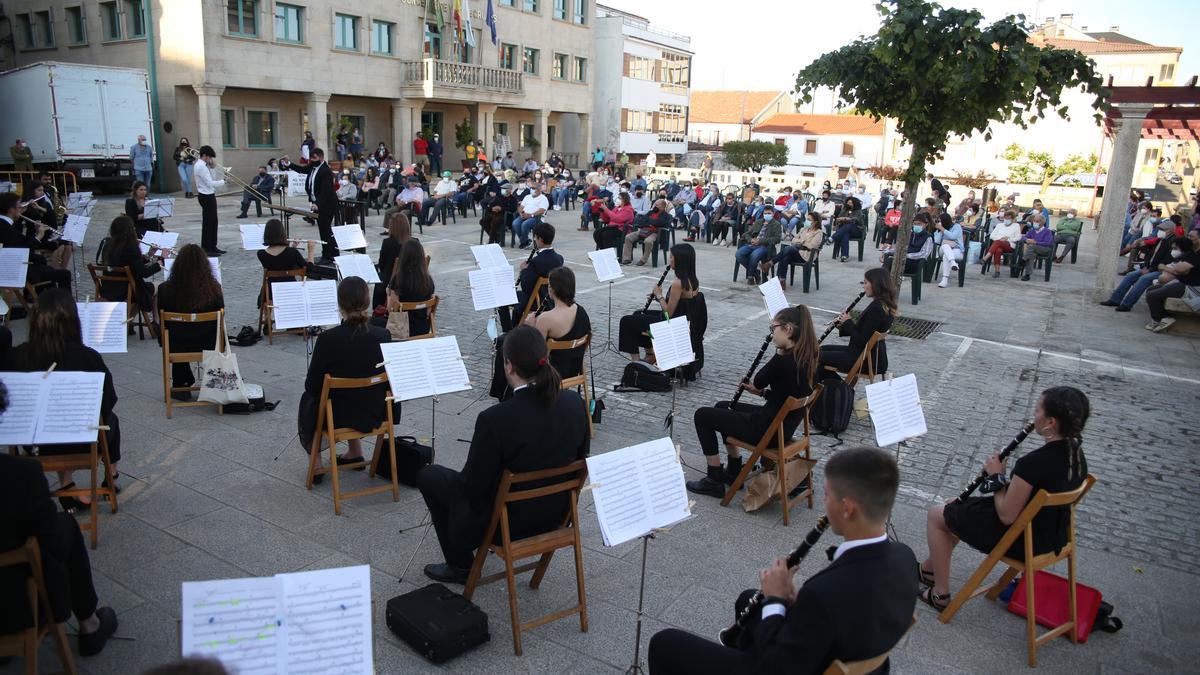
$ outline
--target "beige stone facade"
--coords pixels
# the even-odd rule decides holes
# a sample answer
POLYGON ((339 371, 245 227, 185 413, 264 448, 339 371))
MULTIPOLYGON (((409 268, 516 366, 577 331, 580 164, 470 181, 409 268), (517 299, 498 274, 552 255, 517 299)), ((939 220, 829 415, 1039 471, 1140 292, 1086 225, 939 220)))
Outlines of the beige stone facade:
MULTIPOLYGON (((498 45, 492 45, 486 19, 487 0, 469 2, 475 44, 464 56, 455 49, 448 25, 429 41, 422 27, 436 23, 433 5, 416 0, 149 0, 153 21, 148 27, 139 19, 143 0, 17 0, 4 4, 8 14, 35 26, 32 42, 19 35, 4 68, 42 61, 82 62, 114 66, 148 68, 146 27, 153 29, 159 109, 160 158, 167 159, 181 137, 217 148, 220 162, 244 176, 268 159, 288 154, 295 160, 306 129, 331 156, 330 137, 340 122, 361 123, 364 146, 369 153, 381 140, 403 161, 411 161, 413 135, 424 127, 439 132, 445 149, 444 165, 457 169, 465 153, 455 146, 455 125, 469 119, 476 136, 485 140, 490 157, 507 148, 520 160, 558 152, 574 167, 590 145, 594 7, 586 0, 580 14, 575 0, 492 0, 498 27, 498 45)), ((441 0, 446 18, 452 17, 453 1, 441 0)), ((174 185, 174 171, 165 172, 174 185)))

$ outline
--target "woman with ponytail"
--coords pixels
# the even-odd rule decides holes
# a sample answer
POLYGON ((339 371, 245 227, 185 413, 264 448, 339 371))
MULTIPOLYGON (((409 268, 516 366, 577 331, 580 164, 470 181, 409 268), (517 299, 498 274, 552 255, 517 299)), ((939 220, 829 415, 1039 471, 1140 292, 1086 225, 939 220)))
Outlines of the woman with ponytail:
MULTIPOLYGON (((325 375, 341 378, 364 378, 380 374, 383 369, 377 365, 384 360, 379 345, 392 341, 386 328, 370 325, 370 291, 366 282, 360 277, 347 277, 338 284, 337 295, 342 324, 320 334, 314 347, 301 400, 298 423, 305 452, 311 451, 311 440, 316 431, 317 411, 325 375)), ((377 428, 386 418, 387 383, 373 387, 330 391, 335 426, 366 432, 377 428)), ((339 464, 356 463, 364 461, 361 440, 348 441, 348 451, 336 460, 339 464)), ((400 416, 400 404, 397 400, 393 405, 393 421, 398 423, 400 416)))
MULTIPOLYGON (((950 600, 950 559, 954 548, 960 540, 979 551, 990 553, 1035 494, 1043 489, 1051 493, 1067 492, 1079 488, 1089 474, 1081 446, 1083 430, 1091 411, 1087 396, 1076 388, 1061 386, 1046 389, 1038 400, 1034 416, 1034 429, 1046 441, 1043 446, 1021 457, 1016 463, 1010 477, 1005 472, 1005 461, 993 454, 983 463, 993 485, 999 486, 992 496, 971 497, 961 502, 954 501, 930 508, 927 520, 927 538, 929 555, 917 571, 921 582, 930 587, 921 594, 922 600, 940 611, 950 600)), ((1067 542, 1069 523, 1069 507, 1045 507, 1033 518, 1033 553, 1037 555, 1060 550, 1067 542)), ((1018 539, 1005 555, 1018 560, 1024 560, 1024 542, 1018 539)))
MULTIPOLYGON (((728 401, 720 401, 713 407, 701 407, 694 413, 694 423, 702 450, 707 460, 707 474, 704 478, 686 483, 688 491, 719 498, 724 497, 726 484, 731 484, 743 467, 738 448, 726 444, 728 463, 723 469, 720 460, 717 437, 724 441, 731 436, 742 439, 757 441, 769 428, 774 418, 789 397, 803 398, 812 393, 818 357, 817 341, 810 312, 806 306, 800 305, 779 310, 771 324, 771 337, 777 352, 754 376, 752 382, 745 385, 745 391, 765 398, 763 405, 739 403, 734 406, 728 401)), ((803 419, 804 410, 796 410, 784 420, 784 438, 790 438, 803 419)))
MULTIPOLYGON (((431 579, 445 583, 465 583, 476 549, 489 524, 502 472, 521 473, 561 467, 587 456, 589 449, 588 429, 583 401, 574 391, 560 389, 560 376, 550 363, 544 335, 532 326, 522 325, 507 333, 503 349, 505 375, 514 392, 513 397, 484 411, 477 417, 466 463, 460 472, 436 464, 425 467, 418 473, 417 484, 427 505, 446 562, 427 565, 423 571, 431 579)), ((515 540, 559 528, 569 503, 566 493, 511 504, 508 510, 511 535, 515 540)))

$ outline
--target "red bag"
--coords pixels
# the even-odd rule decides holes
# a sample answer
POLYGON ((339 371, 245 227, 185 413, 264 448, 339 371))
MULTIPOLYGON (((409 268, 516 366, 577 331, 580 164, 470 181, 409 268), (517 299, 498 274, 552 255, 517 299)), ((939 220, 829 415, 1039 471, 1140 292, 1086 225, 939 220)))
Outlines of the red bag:
MULTIPOLYGON (((1040 570, 1035 574, 1034 590, 1036 618, 1036 623, 1049 629, 1069 621, 1069 593, 1068 580, 1044 570, 1040 570)), ((1078 621, 1076 627, 1077 635, 1080 643, 1086 643, 1089 635, 1093 628, 1103 595, 1096 589, 1076 582, 1077 615, 1078 621)), ((1008 607, 1009 611, 1023 618, 1027 617, 1025 585, 1028 576, 1022 575, 1011 597, 1008 607)))
POLYGON ((898 209, 892 209, 887 211, 884 218, 884 223, 886 227, 893 228, 897 227, 900 223, 902 219, 902 212, 898 209))

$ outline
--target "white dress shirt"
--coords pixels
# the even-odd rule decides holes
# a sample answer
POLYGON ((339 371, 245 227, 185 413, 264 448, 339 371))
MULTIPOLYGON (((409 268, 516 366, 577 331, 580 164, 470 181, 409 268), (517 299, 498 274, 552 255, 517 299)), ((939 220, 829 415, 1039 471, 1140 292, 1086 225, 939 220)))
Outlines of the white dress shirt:
POLYGON ((196 193, 204 195, 211 195, 215 194, 217 188, 225 186, 225 181, 216 177, 218 175, 217 171, 209 167, 207 163, 202 160, 194 163, 194 175, 196 186, 196 193))
POLYGON ((447 197, 457 193, 457 185, 454 181, 444 178, 435 185, 433 192, 435 197, 447 197))
POLYGON ((549 208, 548 200, 544 194, 539 194, 535 196, 531 193, 523 198, 520 205, 523 214, 527 217, 532 217, 539 211, 544 212, 549 208))

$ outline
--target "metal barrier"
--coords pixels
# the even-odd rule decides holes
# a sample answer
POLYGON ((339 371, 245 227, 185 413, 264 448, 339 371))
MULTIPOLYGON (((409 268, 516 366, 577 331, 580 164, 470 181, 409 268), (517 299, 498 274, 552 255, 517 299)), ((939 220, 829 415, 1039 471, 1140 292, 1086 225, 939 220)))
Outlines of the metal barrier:
MULTIPOLYGON (((48 171, 54 186, 65 203, 66 195, 78 191, 78 182, 74 173, 67 171, 48 171)), ((40 171, 0 171, 0 182, 10 182, 14 184, 14 191, 22 197, 25 185, 29 182, 37 181, 40 171)))

